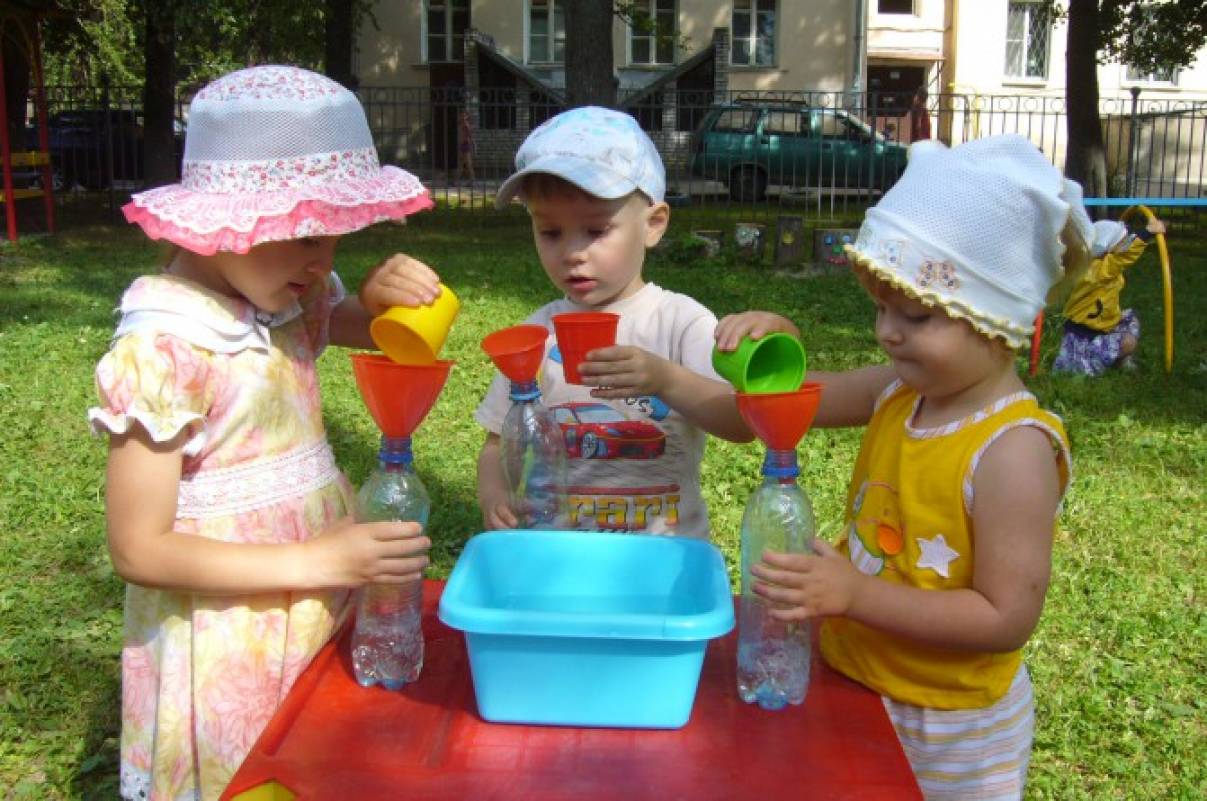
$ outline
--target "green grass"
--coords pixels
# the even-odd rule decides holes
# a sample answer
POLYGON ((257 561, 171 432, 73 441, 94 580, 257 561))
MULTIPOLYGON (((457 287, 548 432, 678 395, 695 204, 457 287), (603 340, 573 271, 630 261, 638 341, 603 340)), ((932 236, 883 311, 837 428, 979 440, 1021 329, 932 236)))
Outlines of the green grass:
MULTIPOLYGON (((1154 247, 1134 270, 1125 297, 1145 323, 1137 370, 1090 381, 1042 374, 1031 383, 1045 404, 1064 416, 1074 445, 1075 483, 1066 504, 1046 612, 1027 650, 1038 695, 1038 727, 1028 797, 1039 799, 1186 799, 1207 797, 1207 651, 1204 477, 1207 473, 1207 331, 1207 250, 1188 235, 1172 239, 1178 310, 1175 373, 1166 378, 1161 365, 1161 293, 1154 247)), ((109 568, 103 529, 104 441, 87 435, 84 412, 93 401, 92 369, 108 344, 119 294, 136 275, 153 270, 159 252, 130 228, 82 227, 57 236, 0 246, 0 682, 0 799, 113 798, 116 792, 122 585, 109 568)), ((446 576, 466 538, 480 528, 474 489, 475 459, 482 435, 471 416, 492 372, 477 343, 490 330, 519 320, 553 296, 533 253, 525 220, 519 213, 442 212, 422 215, 405 228, 386 226, 348 238, 341 246, 339 269, 352 286, 382 256, 399 249, 435 265, 465 303, 446 350, 458 363, 434 411, 416 434, 416 463, 433 496, 434 576, 446 576)), ((682 234, 694 227, 730 227, 734 219, 697 210, 675 213, 676 243, 652 255, 646 275, 667 287, 691 294, 720 315, 753 307, 775 309, 803 323, 812 366, 842 368, 877 358, 868 303, 849 276, 801 278, 735 262, 730 255, 701 262, 688 257, 682 234)), ((321 359, 326 422, 339 460, 355 483, 363 479, 373 461, 376 433, 353 387, 347 356, 335 348, 321 359)), ((713 442, 709 446, 703 478, 719 544, 733 565, 741 510, 757 478, 758 448, 713 442)), ((803 444, 804 480, 825 529, 834 532, 860 432, 818 430, 803 444)), ((1050 364, 1058 341, 1054 324, 1045 339, 1045 366, 1050 364)))

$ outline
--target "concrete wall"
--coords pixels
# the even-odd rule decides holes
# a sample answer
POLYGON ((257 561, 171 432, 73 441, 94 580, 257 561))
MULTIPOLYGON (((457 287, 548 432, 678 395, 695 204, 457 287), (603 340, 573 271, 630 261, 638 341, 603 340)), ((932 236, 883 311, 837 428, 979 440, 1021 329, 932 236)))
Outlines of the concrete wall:
MULTIPOLYGON (((850 0, 779 0, 776 36, 777 63, 771 67, 735 67, 729 85, 736 90, 785 90, 806 88, 841 91, 850 79, 853 14, 850 0)), ((427 86, 427 68, 421 59, 422 0, 376 0, 373 11, 380 30, 369 23, 362 24, 358 37, 357 72, 363 86, 427 86)), ((529 63, 526 59, 526 3, 522 0, 471 0, 471 26, 492 37, 499 51, 560 83, 560 68, 529 63)), ((715 27, 730 27, 732 4, 729 0, 678 0, 679 36, 686 41, 676 56, 682 60, 708 45, 715 27)), ((658 72, 663 68, 628 64, 627 26, 615 19, 610 34, 617 69, 658 72)))
POLYGON ((427 66, 421 63, 421 24, 423 3, 413 0, 377 0, 373 10, 377 26, 367 20, 361 22, 357 36, 354 58, 354 70, 362 86, 428 86, 427 66))
MULTIPOLYGON (((1065 58, 1068 22, 1059 19, 1052 27, 1049 42, 1049 73, 1046 79, 1017 78, 1005 75, 1006 32, 1008 0, 948 0, 956 3, 954 46, 956 50, 956 72, 944 90, 977 94, 1013 94, 1063 97, 1066 79, 1065 58)), ((1177 85, 1139 82, 1145 97, 1173 99, 1185 94, 1203 96, 1207 91, 1207 47, 1191 67, 1180 72, 1177 85)), ((1102 64, 1098 72, 1100 95, 1105 98, 1129 98, 1129 88, 1137 83, 1127 79, 1125 66, 1118 64, 1102 64)))
POLYGON ((868 27, 868 47, 869 57, 876 55, 878 50, 886 54, 907 52, 932 53, 937 57, 942 56, 945 21, 945 0, 915 0, 915 14, 879 14, 875 0, 869 0, 868 27))

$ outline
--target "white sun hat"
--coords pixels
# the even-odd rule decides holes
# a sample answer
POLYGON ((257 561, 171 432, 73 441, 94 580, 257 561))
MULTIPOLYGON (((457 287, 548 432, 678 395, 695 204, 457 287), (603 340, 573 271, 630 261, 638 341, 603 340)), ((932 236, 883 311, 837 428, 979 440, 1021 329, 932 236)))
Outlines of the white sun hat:
POLYGON ((181 182, 137 194, 122 208, 128 221, 139 224, 150 238, 167 240, 204 256, 220 251, 243 253, 264 242, 349 233, 381 221, 400 219, 433 205, 428 193, 416 177, 398 167, 380 165, 363 109, 353 93, 325 76, 292 66, 264 65, 229 73, 202 88, 190 103, 181 182))
POLYGON ((1127 227, 1121 222, 1109 220, 1100 220, 1093 223, 1093 239, 1091 249, 1093 258, 1098 259, 1116 248, 1129 234, 1127 227))
POLYGON ((951 316, 967 320, 983 335, 1002 338, 1012 349, 1022 347, 1032 333, 1034 321, 1052 287, 1063 276, 1061 234, 1070 220, 1087 249, 1093 237, 1092 225, 1084 209, 1080 185, 1066 179, 1028 139, 1012 134, 977 139, 950 149, 933 139, 911 145, 908 164, 900 179, 867 214, 854 245, 845 246, 849 256, 869 273, 928 305, 938 306, 951 316))
POLYGON ((502 208, 520 192, 523 178, 532 173, 548 173, 560 177, 593 196, 605 199, 616 199, 640 190, 651 202, 662 203, 665 193, 665 169, 657 148, 631 115, 606 108, 589 106, 571 109, 548 120, 529 134, 516 154, 515 163, 516 171, 500 187, 496 196, 496 206, 502 208))

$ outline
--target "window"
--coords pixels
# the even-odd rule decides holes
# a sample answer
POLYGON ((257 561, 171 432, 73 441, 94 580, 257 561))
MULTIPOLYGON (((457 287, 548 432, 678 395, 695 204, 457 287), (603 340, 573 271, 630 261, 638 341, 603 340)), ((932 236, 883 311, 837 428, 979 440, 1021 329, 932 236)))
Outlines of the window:
POLYGON ((914 8, 914 0, 878 0, 877 10, 879 14, 905 14, 912 15, 915 13, 914 8))
POLYGON ((1174 86, 1178 85, 1178 69, 1171 67, 1161 68, 1154 72, 1142 73, 1139 68, 1129 65, 1126 70, 1126 80, 1130 83, 1155 83, 1168 84, 1174 86))
POLYGON ((763 127, 764 133, 771 135, 788 135, 795 136, 801 134, 801 116, 799 112, 770 111, 768 114, 763 127))
POLYGON ((832 112, 826 112, 820 112, 820 133, 823 138, 838 139, 846 139, 849 135, 849 130, 842 119, 832 112))
POLYGON ((725 110, 718 117, 713 127, 713 131, 720 132, 746 133, 753 130, 756 115, 756 111, 751 109, 725 110))
POLYGON ((1009 2, 1008 12, 1005 73, 1010 77, 1046 79, 1048 75, 1049 34, 1051 26, 1051 18, 1042 0, 1025 0, 1021 2, 1009 2))
POLYGON ((528 63, 564 63, 565 37, 564 0, 528 0, 528 63))
POLYGON ((464 34, 470 25, 470 17, 469 0, 427 0, 424 18, 424 61, 429 63, 436 62, 461 62, 464 58, 464 34))
POLYGON ((775 31, 776 17, 775 0, 734 0, 731 25, 732 35, 731 63, 735 65, 758 66, 771 66, 775 64, 775 31))
POLYGON ((630 24, 630 64, 674 64, 674 58, 676 21, 675 0, 637 0, 633 5, 633 12, 638 22, 637 25, 630 24))

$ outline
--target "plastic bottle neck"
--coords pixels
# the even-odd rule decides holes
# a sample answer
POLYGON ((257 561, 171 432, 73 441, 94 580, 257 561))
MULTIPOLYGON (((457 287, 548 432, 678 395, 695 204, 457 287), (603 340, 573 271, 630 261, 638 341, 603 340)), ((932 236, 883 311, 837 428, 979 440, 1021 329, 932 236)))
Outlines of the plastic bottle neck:
POLYGON ((406 469, 412 465, 413 459, 411 437, 398 437, 394 438, 383 435, 378 455, 381 469, 406 469))
POLYGON ((513 402, 522 403, 533 403, 540 399, 541 395, 539 388, 535 379, 534 380, 523 382, 512 382, 510 389, 510 398, 513 402))
POLYGON ((768 449, 766 453, 762 468, 762 474, 768 478, 781 479, 795 479, 800 473, 795 450, 784 450, 768 449))

